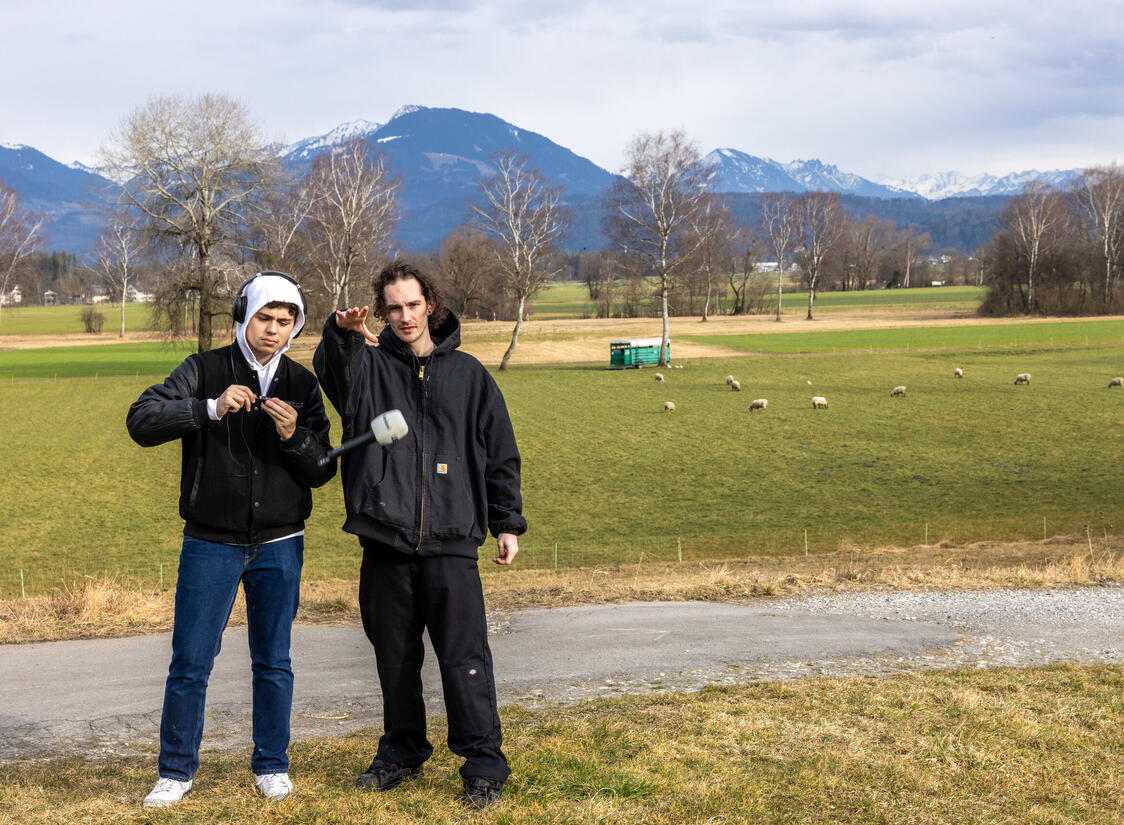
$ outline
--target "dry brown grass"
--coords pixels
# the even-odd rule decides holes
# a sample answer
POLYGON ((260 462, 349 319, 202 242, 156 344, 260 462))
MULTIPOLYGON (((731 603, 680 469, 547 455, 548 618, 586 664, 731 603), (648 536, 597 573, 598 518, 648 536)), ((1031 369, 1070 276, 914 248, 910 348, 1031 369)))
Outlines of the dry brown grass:
MULTIPOLYGON (((832 553, 792 557, 763 557, 707 562, 640 564, 552 570, 484 569, 483 583, 490 610, 506 611, 530 608, 637 601, 707 601, 744 602, 761 597, 798 595, 811 590, 926 589, 982 589, 1006 587, 1086 586, 1124 582, 1124 549, 1115 537, 1093 540, 1087 536, 1018 543, 983 542, 962 546, 941 545, 875 548, 846 547, 832 553)), ((134 590, 113 579, 84 579, 51 595, 0 601, 0 644, 67 639, 127 636, 169 631, 172 625, 173 591, 134 590)), ((358 622, 356 580, 308 580, 303 585, 300 623, 335 624, 358 622)), ((241 595, 232 610, 231 624, 243 623, 245 610, 241 595)))

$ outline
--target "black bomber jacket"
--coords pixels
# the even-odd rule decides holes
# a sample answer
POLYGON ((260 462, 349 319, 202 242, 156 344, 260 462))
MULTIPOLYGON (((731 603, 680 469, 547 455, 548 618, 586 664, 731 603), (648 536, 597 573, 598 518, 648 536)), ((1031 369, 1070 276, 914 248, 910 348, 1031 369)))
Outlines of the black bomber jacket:
POLYGON ((342 417, 345 440, 364 433, 375 415, 399 408, 410 429, 405 438, 385 448, 374 441, 340 459, 347 516, 344 530, 405 552, 423 555, 460 555, 475 558, 490 529, 494 536, 504 532, 520 535, 526 530, 520 490, 520 457, 504 399, 494 379, 476 358, 459 351, 460 323, 452 312, 430 331, 436 346, 424 365, 388 326, 379 334, 379 346, 370 346, 360 333, 338 328, 333 315, 327 319, 313 365, 326 395, 342 417))
POLYGON ((128 411, 126 425, 133 440, 146 448, 179 439, 182 447, 179 511, 185 522, 184 533, 195 538, 226 544, 258 544, 301 531, 312 507, 311 488, 321 486, 335 475, 335 461, 320 467, 318 461, 330 449, 329 424, 314 374, 283 355, 267 394, 291 404, 298 412, 297 428, 292 438, 282 442, 272 418, 262 410, 230 412, 215 422, 207 414, 207 399, 216 398, 233 383, 257 389, 257 378, 246 365, 235 344, 187 357, 162 383, 147 388, 128 411))

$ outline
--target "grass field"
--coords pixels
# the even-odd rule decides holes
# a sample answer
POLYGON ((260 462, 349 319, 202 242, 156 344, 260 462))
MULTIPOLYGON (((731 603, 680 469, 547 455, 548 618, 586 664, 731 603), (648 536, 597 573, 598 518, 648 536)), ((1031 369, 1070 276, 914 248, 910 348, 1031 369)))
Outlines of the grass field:
POLYGON ((93 760, 82 758, 0 765, 0 821, 24 825, 130 823, 386 823, 426 825, 470 821, 534 825, 549 823, 680 825, 684 823, 841 823, 848 825, 937 825, 1113 823, 1124 820, 1124 748, 1119 733, 1124 723, 1124 669, 1107 666, 927 673, 886 678, 822 678, 705 689, 698 693, 625 697, 541 710, 502 708, 505 742, 514 773, 497 808, 470 816, 458 805, 457 762, 444 746, 444 720, 430 720, 429 737, 438 747, 422 778, 380 795, 354 787, 353 778, 369 761, 376 738, 372 732, 297 743, 289 748, 296 791, 280 804, 264 803, 252 790, 247 750, 204 754, 193 793, 179 805, 161 812, 143 811, 138 803, 154 782, 154 756, 93 760))
POLYGON ((1063 323, 1009 323, 990 325, 941 326, 897 328, 838 330, 819 332, 776 332, 742 335, 684 335, 678 339, 722 346, 749 352, 774 353, 813 353, 940 349, 962 351, 966 356, 973 350, 1022 350, 1089 344, 1109 344, 1124 345, 1124 322, 1117 320, 1088 320, 1063 323))
MULTIPOLYGON (((971 312, 977 308, 986 292, 986 288, 965 286, 936 288, 920 288, 817 293, 813 312, 830 312, 840 310, 935 309, 945 309, 951 312, 971 312)), ((583 282, 569 281, 549 284, 532 302, 534 319, 596 317, 597 302, 590 300, 587 286, 583 282)), ((782 302, 782 311, 792 313, 807 311, 808 292, 796 289, 791 292, 786 284, 782 302)), ((769 287, 766 305, 775 310, 775 277, 765 277, 769 287)))
MULTIPOLYGON (((1124 514, 1124 489, 1117 482, 1122 451, 1111 436, 1121 417, 1124 393, 1107 389, 1108 379, 1122 372, 1120 344, 1043 344, 1041 340, 1024 345, 929 351, 886 351, 698 360, 654 383, 651 371, 608 371, 590 366, 517 368, 497 376, 511 410, 524 460, 524 495, 530 530, 522 541, 521 565, 540 566, 795 554, 832 551, 842 546, 958 542, 1119 532, 1124 514), (815 393, 828 397, 830 409, 813 412, 808 399, 815 393), (747 413, 750 398, 769 398, 766 413, 747 413), (722 381, 725 374, 738 376, 744 391, 733 394, 722 381), (1032 372, 1029 388, 1011 384, 1017 372, 1032 372), (906 384, 906 398, 889 398, 889 388, 906 384), (662 413, 664 400, 676 401, 675 415, 662 413), (964 367, 965 379, 952 379, 953 366, 964 367)), ((109 572, 151 583, 171 580, 178 551, 178 445, 143 450, 127 439, 124 412, 152 377, 104 377, 98 361, 99 377, 0 383, 0 427, 6 442, 0 456, 1 592, 29 592, 44 592, 75 576, 109 572)), ((355 540, 337 530, 344 517, 338 480, 315 492, 315 512, 308 528, 307 576, 354 578, 357 561, 355 540)), ((1079 324, 1040 324, 1040 334, 1061 336, 1079 324)), ((0 352, 0 377, 6 359, 32 358, 28 352, 0 352)), ((105 353, 135 353, 129 346, 92 348, 105 353)), ((162 375, 180 356, 170 353, 155 374, 162 375)))
POLYGON ((0 383, 33 380, 83 379, 128 376, 155 376, 167 374, 189 354, 197 349, 194 342, 168 342, 164 343, 131 343, 94 346, 53 347, 13 350, 0 350, 0 383))
MULTIPOLYGON (((58 305, 54 306, 27 306, 5 307, 0 315, 0 344, 4 335, 23 335, 85 333, 85 326, 78 314, 89 307, 85 305, 58 305)), ((126 332, 139 332, 149 328, 152 305, 141 303, 126 303, 126 332)), ((101 333, 94 337, 111 339, 116 338, 120 330, 120 305, 102 304, 100 308, 105 315, 105 324, 101 333)))

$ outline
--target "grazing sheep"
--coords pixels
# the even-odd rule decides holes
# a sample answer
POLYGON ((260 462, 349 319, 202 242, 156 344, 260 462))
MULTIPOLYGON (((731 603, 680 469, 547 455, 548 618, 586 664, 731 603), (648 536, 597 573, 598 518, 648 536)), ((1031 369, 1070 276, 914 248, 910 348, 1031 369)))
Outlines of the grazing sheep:
POLYGON ((751 412, 757 410, 766 410, 768 403, 767 399, 754 399, 749 406, 749 411, 751 412))
POLYGON ((740 392, 741 388, 740 382, 733 380, 729 385, 732 390, 740 392))
POLYGON ((1114 377, 1109 384, 1109 388, 1116 387, 1124 387, 1124 377, 1114 377))
POLYGON ((674 402, 670 401, 664 401, 664 411, 667 413, 673 413, 675 410, 675 406, 674 402))
POLYGON ((891 397, 902 396, 906 395, 906 386, 900 385, 893 388, 890 393, 891 397))
POLYGON ((1031 377, 1029 373, 1022 373, 1017 375, 1014 381, 1014 385, 1023 384, 1030 384, 1030 377, 1031 377))
POLYGON ((735 380, 733 376, 728 374, 725 378, 725 382, 727 386, 730 386, 735 380))
POLYGON ((813 409, 828 408, 828 403, 826 398, 821 396, 814 396, 811 400, 813 409))
POLYGON ((656 382, 662 382, 664 381, 664 377, 661 373, 657 372, 654 377, 656 382))
POLYGON ((961 368, 957 367, 954 371, 954 377, 958 378, 962 378, 963 376, 963 371, 961 368))

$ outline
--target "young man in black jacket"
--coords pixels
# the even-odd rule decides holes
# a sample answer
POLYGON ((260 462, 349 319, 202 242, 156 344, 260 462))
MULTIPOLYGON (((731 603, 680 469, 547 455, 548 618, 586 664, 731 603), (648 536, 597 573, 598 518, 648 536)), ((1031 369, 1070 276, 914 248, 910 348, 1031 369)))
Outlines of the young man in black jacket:
POLYGON ((374 443, 341 459, 347 514, 344 530, 357 534, 363 549, 359 599, 364 628, 374 647, 384 706, 384 729, 375 758, 356 781, 360 786, 384 791, 419 775, 433 748, 427 739, 421 679, 423 629, 427 628, 440 668, 449 724, 448 747, 463 759, 464 803, 480 809, 498 800, 510 772, 504 755, 477 557, 489 530, 497 537, 499 564, 510 564, 518 551, 518 536, 526 530, 520 491, 520 458, 502 394, 489 373, 475 358, 457 350, 460 340, 459 320, 442 306, 430 278, 413 265, 395 260, 375 278, 375 312, 387 325, 377 337, 366 328, 367 307, 337 311, 326 323, 313 363, 325 392, 342 417, 345 440, 362 432, 375 414, 398 407, 409 424, 409 436, 387 448, 374 443))
POLYGON ((236 343, 186 358, 163 383, 149 387, 131 407, 126 420, 129 433, 142 447, 180 440, 182 457, 179 509, 185 525, 176 589, 172 655, 165 691, 160 733, 159 780, 142 804, 149 809, 174 804, 190 791, 198 764, 207 683, 239 585, 244 586, 253 677, 253 751, 251 762, 257 788, 270 800, 283 799, 292 789, 287 760, 293 681, 289 652, 291 627, 297 611, 303 552, 304 522, 311 512, 311 489, 334 477, 336 463, 317 464, 329 449, 329 426, 315 376, 283 354, 305 323, 304 297, 295 281, 282 273, 264 271, 245 283, 235 301, 236 343))

